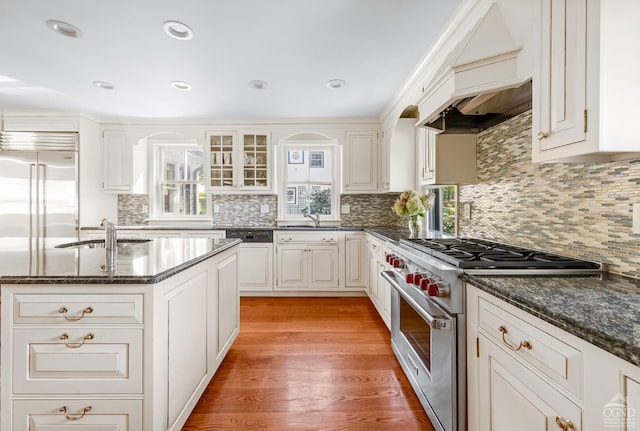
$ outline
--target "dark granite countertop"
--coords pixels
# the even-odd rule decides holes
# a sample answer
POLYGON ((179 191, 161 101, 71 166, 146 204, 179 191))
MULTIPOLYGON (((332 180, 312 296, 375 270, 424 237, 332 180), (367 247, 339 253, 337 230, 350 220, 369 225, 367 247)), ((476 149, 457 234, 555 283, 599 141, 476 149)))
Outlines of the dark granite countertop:
POLYGON ((515 306, 637 366, 640 366, 640 280, 605 273, 601 276, 573 276, 569 277, 547 276, 499 276, 463 275, 464 279, 481 289, 515 306))
POLYGON ((64 283, 83 284, 144 284, 157 283, 201 262, 241 242, 236 239, 226 239, 216 240, 201 238, 160 238, 145 242, 141 242, 118 245, 115 257, 115 270, 106 273, 101 267, 106 263, 108 254, 104 248, 48 248, 30 258, 28 251, 0 251, 0 284, 60 284, 64 283))

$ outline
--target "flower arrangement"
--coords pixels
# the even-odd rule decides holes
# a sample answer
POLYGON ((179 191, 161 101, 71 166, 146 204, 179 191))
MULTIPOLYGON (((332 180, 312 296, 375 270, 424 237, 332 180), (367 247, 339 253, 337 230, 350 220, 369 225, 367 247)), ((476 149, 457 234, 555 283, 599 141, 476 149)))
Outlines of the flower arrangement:
POLYGON ((402 217, 410 217, 411 221, 410 226, 416 226, 417 224, 418 217, 425 217, 428 210, 430 210, 433 204, 435 197, 434 193, 428 193, 424 195, 420 195, 415 191, 409 190, 405 190, 395 202, 392 208, 396 214, 402 217))

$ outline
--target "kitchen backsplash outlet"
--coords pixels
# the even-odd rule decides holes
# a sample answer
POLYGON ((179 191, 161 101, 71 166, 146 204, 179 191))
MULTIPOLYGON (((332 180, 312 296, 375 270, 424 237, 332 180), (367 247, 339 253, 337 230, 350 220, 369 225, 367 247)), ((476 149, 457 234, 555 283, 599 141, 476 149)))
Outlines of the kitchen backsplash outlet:
POLYGON ((637 278, 640 278, 640 236, 632 234, 632 203, 640 201, 640 160, 605 163, 579 163, 531 164, 531 110, 479 134, 477 152, 477 184, 460 186, 460 205, 473 201, 473 213, 471 219, 459 216, 459 236, 478 237, 594 261, 608 263, 610 271, 637 278))

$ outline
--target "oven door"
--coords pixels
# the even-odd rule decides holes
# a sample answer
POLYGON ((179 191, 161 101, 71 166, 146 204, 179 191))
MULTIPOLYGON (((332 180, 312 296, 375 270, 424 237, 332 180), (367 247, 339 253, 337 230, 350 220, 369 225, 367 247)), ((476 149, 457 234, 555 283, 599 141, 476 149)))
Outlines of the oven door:
POLYGON ((457 407, 453 389, 457 387, 456 376, 456 319, 446 313, 435 304, 427 299, 425 295, 412 285, 408 285, 393 271, 385 271, 381 274, 392 285, 391 298, 391 335, 392 347, 403 369, 436 429, 444 431, 457 431, 457 407))

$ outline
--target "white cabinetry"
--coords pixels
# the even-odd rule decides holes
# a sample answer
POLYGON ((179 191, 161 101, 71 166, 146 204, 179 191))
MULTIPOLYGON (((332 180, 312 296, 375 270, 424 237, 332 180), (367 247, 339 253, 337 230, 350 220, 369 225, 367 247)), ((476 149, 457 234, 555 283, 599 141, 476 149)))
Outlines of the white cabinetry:
POLYGON ((339 258, 339 235, 334 233, 322 233, 295 231, 293 232, 280 232, 276 234, 276 289, 303 290, 333 290, 340 287, 339 278, 340 269, 339 258))
POLYGON ((124 131, 103 131, 102 137, 103 137, 102 147, 103 151, 103 190, 108 192, 121 193, 135 193, 142 194, 147 193, 146 165, 147 161, 147 155, 146 148, 143 144, 133 143, 124 131))
POLYGON ((345 193, 368 193, 378 191, 378 131, 366 130, 364 131, 350 131, 346 132, 344 175, 344 189, 345 193))
POLYGON ((2 429, 47 429, 57 427, 84 429, 88 426, 116 426, 142 429, 143 362, 143 328, 144 328, 143 294, 99 294, 91 293, 73 294, 69 290, 53 295, 50 289, 3 287, 4 308, 2 364, 3 386, 2 403, 2 429))
POLYGON ((638 94, 640 88, 635 71, 640 64, 638 58, 631 53, 637 52, 640 31, 635 21, 640 12, 640 2, 610 2, 602 0, 543 0, 541 9, 540 48, 539 70, 533 80, 533 162, 576 160, 608 160, 612 158, 611 153, 626 153, 640 151, 640 141, 630 124, 636 122, 632 94, 638 94))
POLYGON ((13 404, 13 408, 10 414, 14 417, 14 430, 47 431, 59 429, 84 431, 89 430, 142 430, 142 400, 112 400, 104 399, 84 398, 80 400, 76 399, 64 400, 16 400, 13 404))
POLYGON ((480 354, 478 361, 479 384, 480 390, 478 394, 479 404, 478 409, 480 413, 479 429, 499 431, 503 430, 544 431, 563 428, 559 424, 567 424, 565 429, 578 431, 582 430, 581 418, 582 414, 581 408, 560 392, 511 356, 508 351, 488 339, 484 334, 478 335, 480 354))
POLYGON ((386 268, 386 258, 383 241, 374 237, 373 235, 367 234, 369 268, 369 285, 368 294, 371 300, 387 327, 390 328, 391 285, 383 278, 381 274, 386 268))
POLYGON ((640 425, 633 420, 625 422, 625 415, 635 414, 640 405, 640 368, 613 355, 467 283, 467 339, 468 431, 545 430, 600 431, 604 429, 637 430, 640 425))
POLYGON ((418 185, 463 184, 471 184, 476 182, 476 134, 439 134, 432 130, 424 128, 418 128, 417 137, 418 159, 418 185))
POLYGON ((381 187, 381 192, 401 192, 405 190, 414 188, 415 180, 415 142, 416 136, 415 119, 409 118, 400 118, 390 136, 386 131, 380 145, 381 151, 380 161, 381 187))
POLYGON ((60 115, 15 115, 5 114, 3 131, 21 131, 34 132, 38 131, 47 132, 78 132, 80 128, 80 117, 73 115, 66 116, 60 115))
POLYGON ((217 345, 215 357, 215 362, 213 362, 213 355, 210 355, 210 366, 215 369, 219 364, 235 339, 239 332, 239 321, 240 317, 239 300, 238 275, 238 263, 237 254, 235 253, 220 261, 216 266, 217 284, 218 288, 217 303, 217 345))
POLYGON ((239 268, 246 268, 239 273, 239 284, 241 292, 264 292, 273 290, 273 243, 241 243, 238 254, 239 268))
POLYGON ((209 174, 208 188, 212 191, 235 193, 239 192, 268 193, 272 192, 271 175, 271 138, 269 132, 261 132, 211 131, 206 133, 206 153, 208 158, 209 174))
POLYGON ((367 286, 368 275, 367 266, 367 246, 365 233, 345 234, 345 287, 363 287, 367 286))
POLYGON ((2 359, 1 428, 5 430, 100 429, 155 431, 181 429, 238 334, 239 314, 237 248, 234 247, 158 283, 136 285, 100 284, 28 285, 2 285, 2 359))

